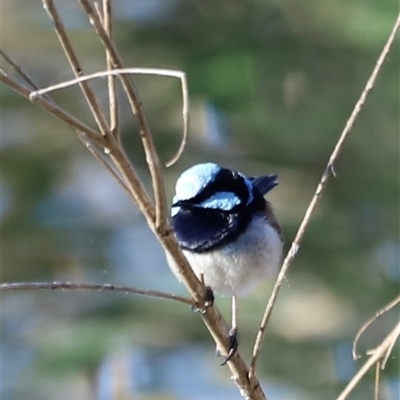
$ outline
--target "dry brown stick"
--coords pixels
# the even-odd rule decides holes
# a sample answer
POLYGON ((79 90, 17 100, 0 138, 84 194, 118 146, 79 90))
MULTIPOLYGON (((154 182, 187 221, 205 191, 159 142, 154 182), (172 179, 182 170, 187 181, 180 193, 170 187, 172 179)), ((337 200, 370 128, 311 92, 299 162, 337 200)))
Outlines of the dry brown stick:
MULTIPOLYGON (((91 128, 74 117, 57 106, 54 102, 50 101, 43 97, 40 97, 35 100, 36 104, 45 110, 49 112, 58 118, 66 123, 75 130, 82 132, 92 139, 97 140, 99 136, 100 136, 98 132, 91 128)), ((0 70, 0 81, 1 81, 24 97, 29 100, 31 91, 27 88, 8 76, 4 70, 0 70)))
MULTIPOLYGON (((93 145, 88 139, 84 133, 77 129, 75 131, 79 138, 88 150, 109 172, 117 181, 125 191, 129 193, 129 191, 126 185, 121 178, 108 162, 104 158, 104 157, 93 145)), ((36 83, 23 71, 21 67, 17 64, 0 48, 0 54, 5 60, 16 72, 20 77, 34 89, 36 94, 40 89, 36 83)), ((44 96, 50 103, 54 105, 54 101, 44 93, 40 95, 35 95, 33 96, 31 91, 29 98, 32 100, 36 100, 40 96, 44 96)))
MULTIPOLYGON (((126 183, 124 187, 128 188, 128 192, 148 220, 149 224, 155 220, 155 213, 153 204, 137 175, 130 165, 129 161, 119 143, 114 140, 111 135, 106 142, 104 137, 61 109, 52 102, 48 101, 43 96, 32 95, 36 92, 32 92, 8 76, 4 71, 0 70, 0 80, 2 81, 21 95, 28 99, 34 100, 39 106, 65 122, 77 132, 82 132, 89 138, 100 144, 107 152, 111 149, 118 149, 117 153, 118 163, 117 167, 124 167, 118 171, 124 171, 122 176, 126 183)), ((83 137, 78 133, 78 136, 82 141, 83 137)), ((84 141, 85 147, 88 143, 84 141)))
MULTIPOLYGON (((110 165, 107 166, 99 154, 95 155, 92 146, 88 146, 88 142, 82 133, 102 146, 107 152, 109 144, 105 142, 105 138, 96 131, 87 126, 60 108, 51 101, 46 99, 45 96, 37 95, 36 92, 32 92, 8 76, 4 71, 0 70, 0 80, 24 97, 33 101, 42 108, 68 124, 76 132, 78 136, 91 153, 97 158, 116 179, 129 194, 144 214, 149 216, 149 221, 154 221, 154 207, 138 177, 131 167, 125 169, 129 171, 130 187, 117 175, 110 165)), ((125 155, 125 160, 121 160, 121 164, 130 164, 125 155)), ((117 142, 115 145, 120 146, 117 142)), ((21 68, 16 69, 21 71, 21 68)))
POLYGON ((49 93, 53 91, 62 89, 96 78, 114 76, 118 76, 124 74, 139 74, 163 76, 170 77, 174 77, 180 80, 183 102, 182 110, 183 120, 183 134, 180 146, 177 152, 173 157, 166 165, 168 167, 172 166, 180 157, 186 145, 188 135, 189 115, 189 99, 186 75, 183 71, 166 69, 150 68, 125 68, 121 69, 117 68, 111 70, 103 71, 81 76, 77 78, 49 86, 35 91, 30 94, 30 99, 34 100, 38 97, 49 93))
MULTIPOLYGON (((123 178, 129 194, 144 214, 148 216, 148 221, 154 221, 155 217, 154 207, 151 200, 147 194, 137 175, 133 170, 125 154, 118 150, 117 155, 121 158, 123 153, 123 158, 118 159, 118 166, 124 165, 124 171, 123 178)), ((110 138, 105 143, 105 139, 97 132, 61 109, 53 103, 48 101, 43 96, 35 97, 35 103, 69 125, 75 131, 82 132, 88 137, 98 143, 108 152, 110 148, 114 149, 120 147, 118 142, 110 138)), ((32 92, 9 77, 4 71, 0 70, 0 80, 13 89, 21 95, 29 100, 32 92)))
POLYGON ((357 354, 356 346, 361 336, 369 326, 384 314, 399 303, 400 303, 400 296, 398 296, 384 307, 377 311, 374 316, 367 320, 360 328, 357 333, 353 342, 353 346, 352 351, 353 359, 357 359, 361 357, 361 356, 357 354))
MULTIPOLYGON (((121 69, 114 69, 111 71, 106 71, 98 72, 88 75, 81 76, 77 78, 47 87, 30 93, 29 98, 34 101, 44 95, 56 90, 64 89, 70 86, 76 85, 78 83, 85 82, 91 79, 112 75, 118 75, 134 73, 145 74, 151 74, 181 78, 181 71, 138 68, 125 68, 121 69)), ((144 206, 139 208, 150 216, 150 217, 147 221, 151 228, 154 224, 154 213, 152 209, 151 201, 147 198, 143 200, 144 202, 144 206)), ((142 203, 139 197, 135 197, 135 193, 140 193, 144 192, 144 188, 142 186, 139 190, 139 180, 137 176, 131 177, 135 183, 136 189, 128 190, 137 204, 142 203)), ((113 148, 111 146, 112 141, 108 140, 106 145, 104 140, 99 140, 102 138, 96 138, 98 142, 100 141, 105 150, 106 153, 111 155, 113 148)), ((187 89, 185 92, 185 85, 182 80, 182 91, 187 93, 187 89)), ((127 189, 124 183, 123 188, 127 189)), ((83 143, 87 146, 87 141, 83 143)), ((123 157, 126 157, 125 152, 123 157)), ((133 171, 131 168, 131 174, 133 171)))
MULTIPOLYGON (((63 24, 60 16, 54 4, 53 0, 42 0, 44 7, 52 21, 54 25, 55 31, 73 72, 76 77, 78 77, 84 74, 83 69, 70 41, 63 24)), ((107 121, 93 91, 87 82, 82 82, 80 86, 88 104, 92 114, 97 124, 102 135, 111 134, 107 121)))
MULTIPOLYGON (((158 156, 143 107, 139 96, 134 86, 127 75, 120 75, 119 77, 131 107, 132 111, 136 116, 139 124, 140 134, 146 156, 146 161, 148 165, 152 182, 155 200, 155 219, 153 222, 157 230, 161 232, 166 230, 166 206, 167 204, 163 179, 158 156)), ((88 0, 79 0, 89 18, 104 46, 108 52, 113 68, 123 68, 123 64, 117 51, 107 34, 100 19, 88 0)))
POLYGON ((53 281, 55 282, 32 282, 10 283, 0 283, 0 291, 4 292, 9 291, 34 290, 55 290, 59 289, 66 290, 81 290, 104 291, 122 292, 128 294, 135 294, 158 298, 170 300, 186 304, 191 306, 195 306, 191 299, 173 294, 147 289, 141 289, 129 286, 125 286, 106 284, 90 284, 84 283, 62 282, 53 281))
MULTIPOLYGON (((109 105, 110 125, 110 129, 114 136, 118 138, 120 137, 119 125, 118 110, 118 104, 116 82, 116 78, 113 76, 108 76, 108 83, 109 105)), ((102 20, 104 28, 110 39, 112 39, 112 5, 111 0, 103 0, 103 18, 102 20)), ((113 64, 108 50, 106 50, 106 62, 108 71, 113 69, 113 64)))
MULTIPOLYGON (((116 79, 114 75, 108 75, 107 78, 108 82, 109 112, 109 121, 110 129, 113 135, 118 139, 120 139, 119 123, 118 104, 117 94, 116 79)), ((102 0, 102 5, 99 4, 99 0, 94 0, 93 3, 95 10, 109 37, 112 41, 112 5, 111 0, 102 0)), ((106 49, 106 62, 107 70, 109 71, 113 70, 113 65, 109 55, 109 53, 106 49)))
POLYGON ((347 385, 345 388, 337 398, 336 400, 345 400, 347 397, 360 381, 363 377, 370 369, 374 364, 383 359, 388 357, 388 355, 393 347, 400 334, 400 321, 394 328, 386 337, 378 347, 377 347, 371 352, 372 354, 347 385))
MULTIPOLYGON (((87 149, 96 159, 108 171, 124 190, 126 192, 130 195, 130 192, 125 182, 124 181, 110 164, 109 162, 105 160, 104 155, 105 151, 103 149, 103 154, 88 140, 87 140, 85 136, 78 131, 76 133, 78 134, 80 139, 87 149)), ((105 155, 108 157, 108 154, 105 155)))
POLYGON ((381 363, 379 360, 376 364, 375 370, 375 374, 374 391, 374 400, 379 400, 379 393, 380 379, 381 363))
MULTIPOLYGON (((180 265, 182 272, 182 277, 198 307, 204 306, 205 288, 197 279, 177 245, 175 240, 168 225, 166 232, 155 232, 162 244, 165 250, 169 252, 180 265)), ((233 374, 233 378, 238 385, 244 397, 256 400, 264 400, 265 396, 256 377, 248 378, 248 368, 238 353, 237 353, 228 364, 233 374)), ((137 193, 138 202, 143 201, 143 193, 145 193, 139 182, 134 182, 135 174, 130 163, 119 143, 111 139, 108 143, 111 157, 118 169, 126 180, 131 196, 133 192, 137 193), (135 186, 139 183, 138 187, 135 186)), ((202 317, 205 323, 218 346, 223 352, 228 353, 229 349, 229 336, 227 327, 216 309, 212 307, 202 317)), ((147 215, 151 218, 151 204, 145 202, 144 207, 148 207, 147 215)), ((148 197, 144 196, 145 200, 149 201, 148 197)), ((140 204, 143 208, 143 203, 140 204)))
MULTIPOLYGON (((197 308, 204 309, 205 300, 207 295, 206 289, 198 279, 189 265, 181 250, 178 246, 167 221, 166 222, 167 231, 160 234, 150 222, 152 221, 150 211, 141 209, 150 227, 162 245, 165 251, 168 252, 180 268, 180 278, 187 288, 197 308)), ((264 400, 266 399, 259 382, 255 376, 249 378, 248 373, 249 370, 246 364, 238 352, 232 358, 228 365, 233 374, 233 378, 239 387, 244 397, 253 400, 264 400)), ((134 177, 131 176, 134 172, 131 165, 119 143, 112 136, 110 142, 110 156, 126 182, 132 197, 138 197, 137 201, 141 207, 142 196, 141 189, 136 189, 137 181, 133 186, 134 177)), ((227 326, 216 308, 212 305, 202 317, 202 318, 217 346, 223 353, 228 354, 229 350, 229 334, 227 326)))
POLYGON ((380 379, 381 363, 380 361, 381 360, 377 361, 375 369, 375 373, 374 392, 374 400, 379 400, 379 393, 380 379))
POLYGON ((286 274, 300 246, 302 239, 311 219, 311 217, 321 198, 323 192, 327 185, 328 180, 333 171, 334 164, 340 154, 344 144, 364 104, 367 97, 374 85, 379 72, 388 54, 393 43, 400 24, 400 14, 399 14, 389 37, 363 90, 338 140, 332 153, 311 201, 285 259, 266 307, 258 333, 254 345, 250 371, 252 375, 255 370, 258 356, 260 351, 267 324, 286 274))
POLYGON ((11 59, 4 51, 4 50, 0 49, 0 53, 1 55, 8 64, 16 71, 17 75, 21 77, 33 90, 39 90, 39 88, 31 79, 20 66, 11 59))
MULTIPOLYGON (((119 76, 133 74, 139 74, 163 76, 171 77, 175 77, 181 80, 182 88, 182 92, 187 91, 187 86, 181 79, 184 74, 182 71, 165 69, 151 68, 135 68, 118 68, 110 70, 101 71, 81 76, 70 80, 66 80, 60 83, 51 85, 45 88, 41 88, 31 93, 31 100, 33 100, 37 97, 58 90, 64 89, 73 86, 82 82, 86 82, 93 79, 111 76, 119 76)), ((183 108, 183 112, 186 112, 183 108)), ((187 98, 187 93, 185 95, 187 98)))
MULTIPOLYGON (((181 278, 186 285, 193 299, 200 304, 204 304, 206 289, 197 278, 177 245, 176 241, 172 234, 166 218, 165 195, 158 158, 143 109, 139 98, 128 77, 121 75, 120 79, 128 97, 132 110, 136 111, 147 161, 151 173, 156 202, 156 218, 151 228, 155 230, 156 235, 167 252, 176 260, 182 271, 181 278)), ((233 374, 233 378, 240 388, 242 395, 248 399, 263 400, 265 396, 256 377, 248 377, 248 368, 237 352, 228 364, 233 374)), ((228 354, 229 348, 229 336, 227 327, 215 307, 211 307, 203 317, 203 320, 220 349, 228 354)), ((87 0, 79 0, 89 17, 104 45, 110 52, 114 67, 122 69, 122 63, 115 49, 104 30, 100 20, 87 0)), ((111 150, 110 155, 123 175, 129 171, 130 166, 121 155, 111 150), (126 172, 119 168, 129 168, 126 172), (116 164, 122 161, 124 164, 116 164)), ((122 147, 114 149, 123 151, 122 147)))

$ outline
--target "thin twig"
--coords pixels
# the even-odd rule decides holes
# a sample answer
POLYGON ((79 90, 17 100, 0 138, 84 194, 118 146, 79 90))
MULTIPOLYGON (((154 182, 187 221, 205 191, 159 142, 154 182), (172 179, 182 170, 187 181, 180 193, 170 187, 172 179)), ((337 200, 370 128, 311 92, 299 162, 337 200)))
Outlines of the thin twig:
POLYGON ((308 207, 289 251, 284 261, 264 313, 260 327, 255 342, 250 370, 252 375, 255 371, 257 360, 265 333, 266 327, 281 286, 285 278, 286 273, 296 255, 305 232, 309 224, 311 217, 321 198, 323 192, 327 185, 328 180, 333 170, 334 164, 342 150, 344 143, 350 132, 364 104, 369 93, 374 86, 376 79, 387 56, 394 41, 395 37, 400 25, 400 14, 399 14, 389 37, 381 53, 361 95, 357 102, 333 151, 312 199, 308 207))
POLYGON ((381 363, 379 359, 376 364, 375 373, 374 392, 374 400, 379 400, 379 393, 380 383, 380 379, 381 363))
POLYGON ((177 70, 150 68, 119 68, 106 71, 102 71, 86 75, 70 80, 61 82, 61 83, 52 85, 46 88, 43 88, 31 93, 31 100, 35 100, 36 97, 49 93, 56 90, 64 89, 82 82, 97 78, 123 75, 136 74, 152 75, 170 77, 174 77, 180 80, 183 102, 182 110, 183 120, 183 136, 178 151, 166 165, 168 167, 172 166, 176 162, 177 162, 183 151, 187 143, 189 122, 189 102, 188 87, 186 75, 183 71, 177 70))
POLYGON ((357 333, 353 342, 352 354, 353 358, 353 359, 357 359, 361 357, 357 352, 356 347, 359 340, 361 336, 369 326, 384 314, 399 303, 400 303, 400 296, 399 296, 393 300, 384 307, 377 311, 374 316, 369 319, 362 325, 357 333))
MULTIPOLYGON (((36 104, 45 110, 49 112, 60 119, 66 123, 75 130, 80 131, 84 133, 90 138, 96 140, 100 136, 99 133, 77 119, 57 106, 53 101, 50 101, 43 97, 38 97, 35 101, 36 104)), ((30 100, 31 90, 20 84, 16 81, 8 76, 6 72, 0 69, 0 81, 1 81, 24 97, 30 100)))
MULTIPOLYGON (((114 76, 109 76, 108 79, 109 108, 110 120, 110 128, 115 137, 118 138, 120 137, 119 125, 118 110, 118 103, 116 87, 116 80, 114 76)), ((111 0, 103 0, 103 18, 102 20, 104 28, 108 35, 111 41, 112 37, 112 5, 111 0)), ((113 69, 113 64, 108 50, 106 50, 106 62, 108 71, 113 69)))
POLYGON ((400 321, 392 331, 391 331, 377 348, 373 350, 373 353, 355 375, 347 385, 340 395, 338 396, 336 400, 345 400, 347 397, 360 381, 365 374, 370 370, 370 368, 380 360, 381 360, 389 354, 400 334, 400 321))
POLYGON ((388 362, 389 357, 392 352, 394 346, 397 340, 400 335, 400 329, 399 329, 396 337, 393 337, 393 340, 390 342, 386 352, 383 358, 380 366, 381 370, 384 370, 386 366, 387 360, 388 362))
POLYGON ((20 66, 13 61, 4 51, 4 50, 0 49, 0 53, 1 55, 8 64, 16 71, 17 75, 21 77, 33 90, 39 90, 39 88, 31 79, 20 66))
MULTIPOLYGON (((106 169, 129 195, 136 201, 124 181, 91 143, 87 138, 90 138, 97 142, 104 148, 104 152, 107 152, 107 147, 105 147, 101 135, 97 132, 88 127, 58 107, 51 98, 48 97, 46 93, 35 95, 35 94, 39 88, 27 74, 23 72, 22 68, 17 64, 0 49, 2 55, 6 60, 15 70, 20 77, 36 90, 36 92, 32 92, 9 77, 7 75, 3 70, 0 70, 0 80, 15 90, 23 96, 34 101, 44 109, 64 121, 74 130, 78 137, 89 151, 106 169)), ((137 189, 139 191, 143 189, 138 186, 137 189)))
MULTIPOLYGON (((82 142, 88 150, 103 166, 114 178, 125 191, 130 195, 130 192, 126 184, 123 180, 118 174, 108 161, 105 160, 103 154, 101 154, 97 148, 95 148, 91 142, 85 138, 85 136, 79 132, 77 132, 82 142)), ((102 151, 106 153, 107 150, 102 151)))
POLYGON ((93 2, 94 8, 98 16, 103 24, 104 26, 104 18, 102 6, 100 6, 99 0, 93 0, 93 2))
MULTIPOLYGON (((131 165, 120 143, 110 134, 107 144, 111 159, 127 184, 131 197, 136 201, 147 220, 150 227, 160 241, 163 247, 179 265, 180 277, 185 284, 197 308, 204 308, 206 289, 197 278, 177 244, 167 221, 165 224, 165 230, 160 229, 153 223, 156 219, 153 205, 131 165)), ((255 376, 249 377, 248 374, 249 370, 246 364, 237 352, 228 363, 235 382, 240 388, 242 396, 254 400, 264 400, 266 399, 259 382, 255 376)), ((210 333, 220 350, 227 354, 229 350, 229 335, 228 328, 215 306, 211 306, 204 315, 201 316, 210 333)), ((134 100, 138 101, 141 108, 140 98, 133 98, 127 86, 126 90, 131 107, 135 108, 134 100)), ((98 134, 99 137, 94 139, 97 143, 105 143, 105 138, 98 134)), ((107 44, 107 35, 103 36, 99 34, 107 44)), ((120 66, 114 63, 115 59, 113 55, 113 62, 115 68, 120 66)), ((137 115, 142 118, 145 116, 139 112, 137 115)), ((125 77, 121 75, 120 80, 124 82, 125 77)), ((127 85, 130 85, 130 80, 126 78, 127 85)), ((90 15, 93 21, 99 20, 90 15)), ((38 104, 42 103, 42 98, 39 98, 38 104)), ((143 141, 143 130, 141 131, 143 141)))
POLYGON ((129 194, 145 217, 150 229, 154 230, 155 211, 153 203, 139 177, 133 168, 120 142, 113 135, 108 139, 107 146, 104 151, 109 155, 118 171, 119 171, 128 189, 129 194))
POLYGON ((191 299, 173 294, 147 289, 140 289, 129 286, 123 286, 107 284, 90 284, 84 283, 62 282, 53 281, 55 282, 34 282, 12 283, 4 283, 0 284, 0 291, 5 291, 38 290, 55 290, 59 289, 64 290, 81 290, 104 291, 122 292, 128 294, 135 294, 158 298, 170 300, 194 306, 194 303, 191 299))
MULTIPOLYGON (((163 179, 158 156, 150 130, 146 116, 143 109, 142 103, 136 89, 127 75, 119 75, 123 87, 126 94, 133 113, 135 114, 138 120, 142 143, 146 156, 146 161, 150 172, 155 200, 155 206, 156 214, 153 223, 158 231, 166 231, 166 224, 167 218, 166 208, 167 204, 163 179)), ((119 55, 103 26, 100 19, 88 0, 79 0, 90 20, 108 53, 114 68, 123 68, 123 64, 119 55)))
MULTIPOLYGON (((55 31, 73 72, 76 77, 78 77, 84 74, 82 66, 73 48, 71 41, 70 41, 63 24, 60 16, 54 4, 53 0, 42 0, 44 7, 52 21, 54 25, 55 31)), ((102 135, 111 134, 107 121, 92 89, 86 82, 81 82, 80 87, 85 97, 94 118, 102 135)))

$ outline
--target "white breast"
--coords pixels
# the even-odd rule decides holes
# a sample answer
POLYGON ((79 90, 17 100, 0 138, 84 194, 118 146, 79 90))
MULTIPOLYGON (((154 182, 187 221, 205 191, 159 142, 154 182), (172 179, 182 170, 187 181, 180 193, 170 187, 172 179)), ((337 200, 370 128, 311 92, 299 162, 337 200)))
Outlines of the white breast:
MULTIPOLYGON (((267 278, 276 272, 280 264, 282 253, 282 244, 279 236, 271 226, 267 225, 264 219, 255 217, 246 230, 235 242, 213 251, 202 253, 194 253, 184 249, 183 252, 197 276, 203 275, 205 284, 218 293, 228 295, 238 295, 243 294, 251 289, 259 281, 267 278)), ((168 262, 172 270, 176 275, 176 267, 173 261, 167 256, 168 262)))

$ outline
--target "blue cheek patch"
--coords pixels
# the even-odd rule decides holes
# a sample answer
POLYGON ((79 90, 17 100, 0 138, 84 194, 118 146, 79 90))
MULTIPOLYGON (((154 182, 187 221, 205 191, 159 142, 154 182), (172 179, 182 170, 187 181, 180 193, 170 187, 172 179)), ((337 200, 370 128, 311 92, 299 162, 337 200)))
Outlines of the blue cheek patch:
POLYGON ((236 206, 241 204, 241 199, 231 192, 218 192, 206 200, 196 206, 203 208, 214 209, 218 209, 228 211, 232 210, 236 206))

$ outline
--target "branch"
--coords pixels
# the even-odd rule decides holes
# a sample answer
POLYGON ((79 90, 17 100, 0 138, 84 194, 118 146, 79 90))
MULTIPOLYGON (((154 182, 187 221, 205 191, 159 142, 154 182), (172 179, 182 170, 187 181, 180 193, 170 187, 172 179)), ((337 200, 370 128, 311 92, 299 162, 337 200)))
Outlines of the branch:
MULTIPOLYGON (((56 33, 73 72, 76 77, 78 77, 84 74, 82 66, 77 56, 69 39, 63 24, 55 6, 52 0, 43 0, 44 8, 53 22, 56 33)), ((100 131, 103 136, 107 134, 111 135, 111 132, 109 128, 103 112, 92 89, 86 82, 82 82, 80 85, 82 91, 90 108, 92 114, 98 126, 100 131)))
MULTIPOLYGON (((0 69, 0 80, 16 91, 25 98, 34 100, 36 104, 68 124, 72 128, 88 150, 96 157, 116 179, 127 192, 137 205, 146 218, 150 226, 153 226, 154 216, 154 208, 152 202, 134 170, 133 170, 125 153, 121 147, 120 143, 115 141, 112 136, 108 136, 107 144, 105 138, 96 131, 90 128, 57 106, 45 93, 43 97, 32 96, 32 92, 7 75, 4 71, 0 69), (88 141, 84 135, 96 142, 103 148, 105 153, 109 154, 112 148, 118 155, 116 160, 114 156, 114 163, 122 175, 122 180, 113 169, 97 150, 88 141)), ((6 59, 17 71, 23 71, 20 67, 8 57, 6 59)), ((25 80, 28 76, 24 75, 20 77, 25 80)), ((29 77, 34 87, 37 87, 29 77)))
POLYGON ((12 291, 33 290, 55 290, 59 289, 66 290, 78 290, 105 291, 122 292, 126 294, 134 294, 170 300, 186 304, 192 306, 196 305, 191 299, 173 294, 147 289, 140 289, 128 286, 123 286, 107 284, 93 284, 53 281, 55 282, 34 282, 12 283, 4 283, 0 284, 0 292, 12 291))
POLYGON ((27 84, 31 86, 31 88, 35 90, 39 90, 39 88, 31 79, 20 66, 13 61, 4 51, 5 50, 0 49, 0 54, 4 59, 16 72, 27 84))
MULTIPOLYGON (((113 76, 109 76, 108 79, 109 108, 110 126, 111 131, 116 138, 120 139, 119 119, 118 110, 118 103, 116 83, 116 78, 113 76)), ((97 9, 97 12, 100 18, 102 17, 102 21, 104 28, 108 35, 111 41, 112 37, 112 5, 111 0, 102 0, 102 12, 96 0, 94 4, 97 9)), ((110 56, 108 51, 106 51, 106 58, 107 70, 112 70, 113 68, 112 60, 110 56)))
POLYGON ((69 87, 95 78, 108 77, 133 74, 140 74, 173 77, 179 79, 181 83, 181 87, 183 103, 182 109, 183 123, 183 134, 181 142, 177 152, 170 161, 165 164, 168 168, 178 161, 185 148, 188 136, 189 118, 189 102, 188 87, 186 75, 183 71, 178 70, 151 68, 115 68, 117 69, 108 70, 77 77, 77 78, 56 84, 40 89, 36 87, 35 91, 31 92, 29 100, 34 101, 41 96, 56 90, 64 89, 69 87))
MULTIPOLYGON (((112 75, 108 79, 109 102, 110 124, 110 128, 112 132, 116 137, 120 137, 119 125, 118 114, 118 101, 116 87, 116 80, 112 75)), ((112 39, 112 11, 111 0, 103 0, 103 22, 105 31, 108 33, 110 40, 112 39)), ((113 68, 112 60, 110 56, 109 51, 106 51, 106 61, 108 70, 112 70, 113 68)))
MULTIPOLYGON (((96 132, 91 138, 106 150, 125 183, 130 195, 135 201, 144 215, 150 227, 160 242, 164 249, 179 265, 180 277, 182 281, 186 286, 197 308, 204 308, 207 291, 203 284, 197 278, 176 242, 166 217, 166 208, 164 191, 162 179, 157 156, 142 105, 138 96, 128 77, 120 74, 119 78, 127 95, 130 106, 137 116, 139 123, 141 136, 152 178, 156 201, 155 208, 125 153, 121 143, 112 135, 103 136, 96 132), (161 179, 160 186, 157 179, 161 179)), ((243 397, 254 400, 262 400, 266 399, 259 382, 255 376, 249 377, 249 370, 239 353, 236 353, 228 363, 235 382, 239 387, 243 397)), ((229 334, 227 326, 216 308, 212 306, 201 316, 217 346, 223 353, 228 354, 229 350, 229 334)), ((120 68, 122 64, 97 14, 92 9, 87 0, 80 0, 83 5, 110 55, 114 68, 120 68)), ((43 104, 44 98, 41 97, 37 99, 38 104, 43 104)), ((25 97, 29 96, 30 91, 25 89, 25 97)))
POLYGON ((376 312, 375 315, 365 322, 361 327, 357 333, 353 342, 352 355, 355 360, 361 357, 361 356, 357 354, 356 347, 359 340, 361 336, 369 326, 384 314, 399 303, 400 303, 400 296, 399 296, 393 300, 388 304, 384 307, 376 312))
MULTIPOLYGON (((163 231, 167 231, 166 220, 166 208, 167 204, 162 174, 157 153, 155 147, 146 116, 143 109, 142 103, 136 89, 128 77, 124 75, 120 75, 120 79, 123 87, 127 95, 132 111, 136 116, 138 120, 142 143, 146 156, 146 161, 148 165, 151 177, 155 199, 155 218, 154 222, 156 230, 163 231)), ((117 51, 104 28, 100 19, 88 0, 79 0, 79 1, 87 14, 91 23, 94 27, 105 48, 108 53, 114 68, 123 68, 123 64, 117 51)))
MULTIPOLYGON (((42 97, 38 98, 34 102, 43 109, 49 112, 61 120, 66 123, 75 130, 82 132, 90 138, 96 140, 100 136, 99 133, 77 119, 57 106, 54 102, 42 97)), ((30 101, 30 96, 31 90, 20 84, 15 80, 8 76, 6 72, 0 69, 0 81, 1 81, 24 97, 30 101)))
POLYGON ((250 370, 252 375, 254 374, 258 357, 265 334, 266 326, 274 306, 278 294, 286 274, 294 258, 298 251, 305 232, 310 222, 311 217, 317 206, 331 174, 334 173, 334 164, 340 154, 344 144, 369 94, 375 83, 377 77, 394 41, 395 37, 400 25, 400 14, 399 14, 389 37, 381 53, 361 95, 356 104, 332 153, 311 201, 308 207, 292 244, 284 261, 267 305, 262 320, 255 342, 250 370))
MULTIPOLYGON (((371 367, 378 362, 383 359, 387 359, 396 341, 400 334, 400 321, 391 332, 386 337, 378 347, 371 351, 372 354, 369 358, 351 380, 336 400, 345 400, 350 393, 360 381, 364 375, 368 372, 371 367)), ((384 366, 382 363, 382 370, 384 366)))
POLYGON ((80 139, 87 149, 96 159, 112 176, 115 179, 128 195, 130 195, 129 189, 124 181, 120 176, 116 170, 111 166, 109 161, 105 159, 104 154, 105 152, 107 155, 107 151, 104 148, 103 154, 88 140, 86 139, 84 135, 78 131, 76 132, 80 139))

